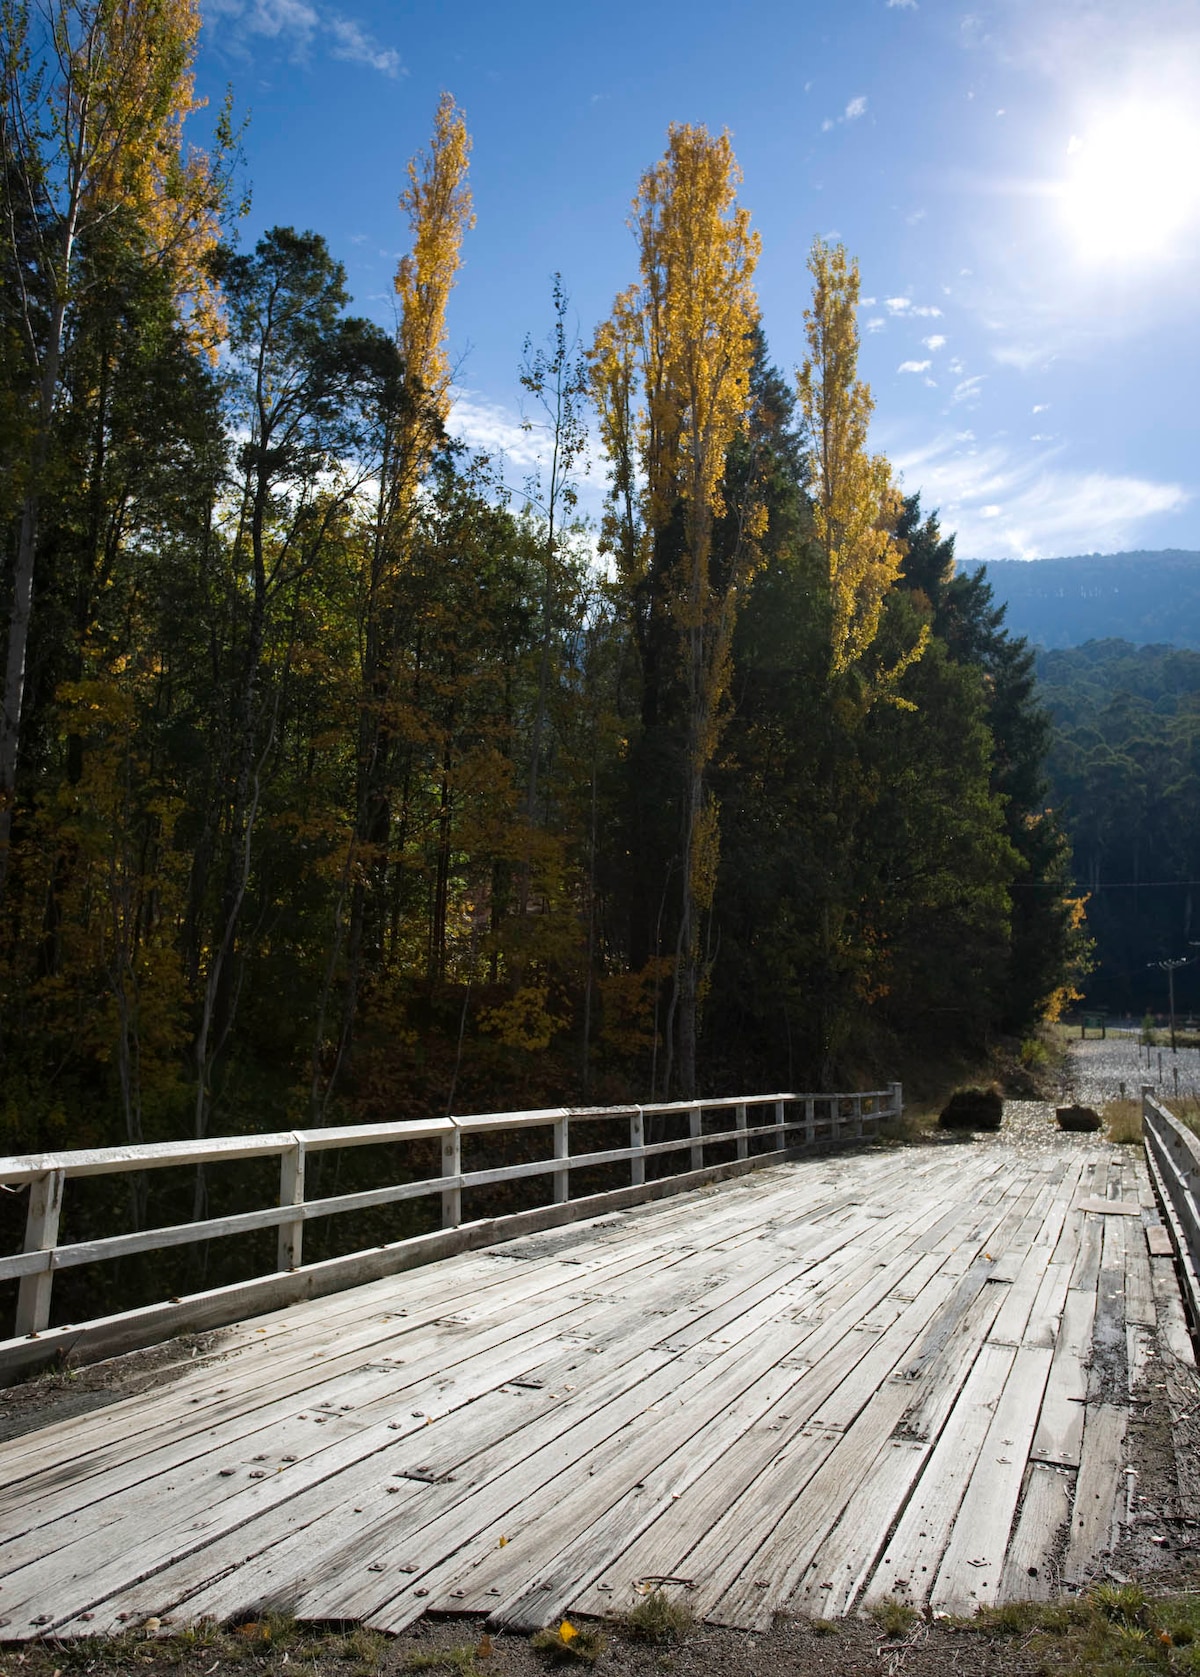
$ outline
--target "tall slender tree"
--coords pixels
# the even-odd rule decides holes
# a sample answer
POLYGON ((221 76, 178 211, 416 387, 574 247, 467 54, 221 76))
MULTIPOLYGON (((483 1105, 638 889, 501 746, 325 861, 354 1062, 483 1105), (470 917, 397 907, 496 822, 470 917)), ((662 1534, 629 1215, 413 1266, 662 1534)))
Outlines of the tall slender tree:
POLYGON ((746 426, 757 307, 752 281, 761 243, 735 199, 740 176, 727 133, 714 138, 703 127, 672 125, 664 158, 643 176, 631 220, 639 247, 641 283, 619 296, 593 347, 594 385, 606 440, 613 455, 610 531, 642 619, 643 721, 656 724, 661 685, 678 682, 681 723, 675 768, 679 786, 677 855, 678 903, 673 990, 668 1013, 666 1082, 670 1084, 677 1060, 679 1088, 687 1095, 696 1089, 698 1020, 705 975, 703 924, 712 901, 719 850, 718 814, 707 776, 725 716, 732 632, 739 604, 754 569, 761 516, 752 490, 738 510, 739 539, 713 564, 713 525, 727 513, 723 495, 728 449, 746 426))

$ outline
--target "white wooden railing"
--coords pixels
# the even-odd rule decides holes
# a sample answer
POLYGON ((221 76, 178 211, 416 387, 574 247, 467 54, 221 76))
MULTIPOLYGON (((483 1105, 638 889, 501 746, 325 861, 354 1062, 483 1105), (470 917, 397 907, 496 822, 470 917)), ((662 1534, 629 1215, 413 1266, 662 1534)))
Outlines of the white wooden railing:
POLYGON ((1200 1336, 1200 1137, 1179 1121, 1155 1096, 1151 1085, 1142 1085, 1143 1140, 1149 1169, 1169 1227, 1179 1267, 1193 1334, 1200 1336))
MULTIPOLYGON (((880 1120, 901 1115, 902 1087, 895 1082, 884 1091, 823 1095, 784 1094, 606 1108, 567 1108, 217 1138, 0 1158, 0 1186, 29 1189, 24 1249, 0 1260, 0 1280, 19 1280, 15 1336, 35 1338, 49 1327, 53 1278, 61 1269, 276 1227, 278 1232, 275 1274, 302 1269, 305 1221, 440 1194, 443 1230, 461 1227, 463 1190, 549 1175, 554 1205, 568 1204, 571 1171, 628 1161, 631 1190, 662 1191, 662 1180, 647 1185, 646 1160, 685 1151, 690 1156, 685 1173, 665 1180, 687 1186, 694 1172, 704 1172, 706 1148, 731 1143, 740 1170, 771 1162, 801 1146, 838 1143, 876 1134, 880 1120), (59 1235, 66 1184, 74 1178, 220 1163, 272 1156, 280 1160, 278 1203, 257 1210, 61 1245, 59 1235), (309 1156, 322 1151, 398 1142, 440 1140, 441 1175, 315 1199, 305 1199, 305 1168, 309 1156), (527 1129, 548 1132, 550 1156, 530 1162, 463 1171, 463 1137, 527 1129), (586 1153, 571 1152, 571 1121, 628 1120, 629 1146, 586 1153), (647 1119, 672 1116, 687 1118, 688 1134, 681 1139, 646 1142, 647 1119), (705 1114, 719 1114, 720 1130, 705 1132, 705 1114)), ((572 1202, 572 1215, 583 1215, 613 1195, 593 1194, 572 1202)))

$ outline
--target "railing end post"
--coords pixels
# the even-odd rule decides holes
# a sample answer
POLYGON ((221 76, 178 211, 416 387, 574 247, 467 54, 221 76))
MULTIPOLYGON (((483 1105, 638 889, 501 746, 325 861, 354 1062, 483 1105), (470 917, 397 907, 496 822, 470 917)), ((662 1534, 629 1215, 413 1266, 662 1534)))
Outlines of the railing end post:
POLYGON ((49 1326, 50 1310, 53 1281, 53 1252, 57 1245, 66 1173, 63 1169, 51 1169, 31 1182, 23 1252, 46 1252, 52 1255, 44 1269, 22 1277, 19 1284, 15 1323, 15 1336, 35 1336, 49 1326))

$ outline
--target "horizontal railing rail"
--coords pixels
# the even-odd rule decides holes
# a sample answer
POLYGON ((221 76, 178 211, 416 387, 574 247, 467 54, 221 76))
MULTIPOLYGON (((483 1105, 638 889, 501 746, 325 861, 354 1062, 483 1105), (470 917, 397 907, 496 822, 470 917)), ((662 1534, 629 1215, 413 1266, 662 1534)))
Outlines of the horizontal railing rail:
POLYGON ((1156 1097, 1150 1084, 1142 1085, 1143 1140, 1150 1173, 1172 1237, 1193 1336, 1200 1339, 1200 1137, 1179 1121, 1156 1097))
POLYGON ((443 1230, 461 1226, 463 1191, 551 1175, 554 1204, 569 1202, 571 1172, 629 1162, 631 1188, 645 1188, 647 1160, 687 1152, 689 1173, 706 1169, 706 1149, 731 1143, 739 1165, 765 1164, 796 1147, 861 1138, 876 1133, 881 1119, 901 1116, 902 1086, 894 1082, 885 1090, 837 1094, 778 1094, 608 1107, 560 1108, 378 1124, 321 1128, 175 1142, 0 1157, 0 1187, 30 1191, 23 1251, 0 1259, 0 1281, 18 1279, 15 1335, 35 1338, 49 1326, 54 1275, 67 1268, 267 1229, 277 1229, 276 1273, 303 1267, 303 1228, 308 1221, 440 1194, 443 1230), (64 1244, 59 1242, 66 1183, 72 1179, 274 1157, 280 1164, 278 1203, 254 1210, 64 1244), (308 1156, 329 1150, 416 1141, 440 1142, 440 1174, 312 1199, 305 1198, 305 1172, 308 1156), (463 1138, 527 1129, 553 1132, 548 1157, 485 1169, 463 1170, 463 1138), (571 1124, 599 1120, 628 1120, 629 1145, 582 1153, 571 1152, 571 1124), (648 1119, 685 1115, 689 1133, 674 1140, 646 1141, 648 1119), (725 1127, 705 1131, 705 1114, 716 1114, 725 1127), (751 1142, 772 1144, 751 1152, 751 1142))

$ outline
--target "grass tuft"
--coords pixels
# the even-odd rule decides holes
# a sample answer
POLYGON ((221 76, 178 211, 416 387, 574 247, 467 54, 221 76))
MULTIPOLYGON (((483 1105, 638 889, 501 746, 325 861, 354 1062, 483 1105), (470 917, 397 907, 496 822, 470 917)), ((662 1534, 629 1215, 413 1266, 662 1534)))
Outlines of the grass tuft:
POLYGON ((886 1636, 895 1639, 906 1635, 921 1616, 914 1607, 894 1597, 889 1597, 871 1606, 870 1615, 886 1636))
POLYGON ((627 1630, 635 1638, 660 1646, 682 1643, 693 1632, 695 1625, 694 1615, 686 1603, 666 1595, 661 1587, 656 1587, 626 1614, 624 1623, 627 1630))
POLYGON ((606 1640, 598 1630, 573 1625, 564 1619, 559 1627, 547 1627, 535 1633, 530 1643, 534 1650, 556 1661, 594 1664, 606 1648, 606 1640))

